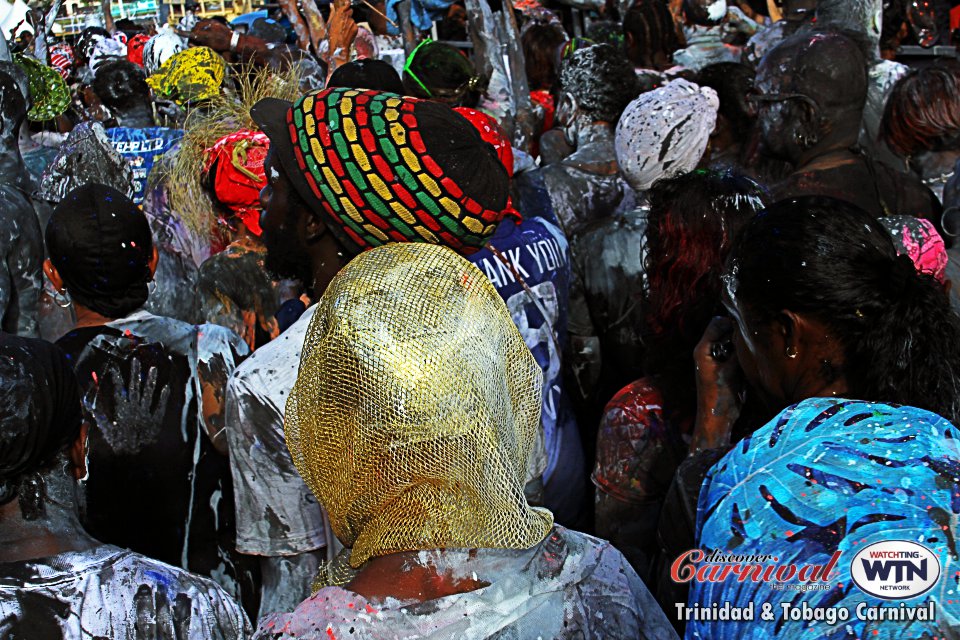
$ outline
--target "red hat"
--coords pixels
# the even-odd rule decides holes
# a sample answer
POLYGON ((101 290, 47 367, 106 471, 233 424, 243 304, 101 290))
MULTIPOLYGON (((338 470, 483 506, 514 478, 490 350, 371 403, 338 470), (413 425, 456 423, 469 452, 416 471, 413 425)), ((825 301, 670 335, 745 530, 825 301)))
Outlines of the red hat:
POLYGON ((261 235, 262 231, 259 224, 261 209, 259 198, 260 191, 266 183, 265 170, 264 166, 270 142, 268 137, 262 132, 244 129, 223 137, 205 151, 204 173, 208 175, 214 169, 213 188, 217 199, 231 210, 244 224, 250 232, 257 236, 261 235))
MULTIPOLYGON (((457 107, 453 109, 468 120, 480 134, 482 140, 493 147, 501 163, 507 171, 508 176, 512 179, 514 164, 512 146, 504 131, 495 118, 483 112, 467 107, 457 107)), ((503 216, 512 216, 519 220, 523 217, 513 206, 512 199, 508 197, 506 206, 503 212, 503 216)))
POLYGON ((142 67, 143 67, 143 50, 146 42, 151 38, 145 34, 137 34, 128 40, 127 45, 127 60, 142 67))

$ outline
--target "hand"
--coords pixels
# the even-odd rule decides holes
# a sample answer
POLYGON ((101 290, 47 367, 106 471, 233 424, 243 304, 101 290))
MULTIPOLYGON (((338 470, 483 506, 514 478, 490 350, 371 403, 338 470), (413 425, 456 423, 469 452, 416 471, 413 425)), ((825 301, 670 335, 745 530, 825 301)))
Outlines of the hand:
POLYGON ((696 424, 691 444, 691 451, 728 446, 733 425, 739 416, 741 407, 742 374, 732 345, 733 323, 729 318, 715 317, 711 321, 694 351, 698 402, 696 424))
POLYGON ((141 379, 141 366, 139 358, 134 357, 131 364, 129 385, 125 385, 119 366, 112 364, 104 374, 104 378, 109 377, 113 388, 112 398, 102 398, 98 389, 91 412, 98 428, 109 446, 115 453, 127 455, 137 453, 144 447, 155 442, 162 428, 170 393, 169 386, 163 385, 158 400, 154 403, 159 371, 153 365, 149 368, 145 384, 141 379))
POLYGON ((331 71, 340 66, 350 61, 350 51, 358 32, 358 28, 352 16, 352 11, 350 0, 334 0, 327 23, 328 33, 328 61, 331 71))
POLYGON ((194 26, 189 35, 189 40, 191 44, 199 46, 205 46, 210 48, 219 53, 223 53, 230 50, 230 43, 234 32, 227 26, 217 21, 211 20, 202 20, 194 26))

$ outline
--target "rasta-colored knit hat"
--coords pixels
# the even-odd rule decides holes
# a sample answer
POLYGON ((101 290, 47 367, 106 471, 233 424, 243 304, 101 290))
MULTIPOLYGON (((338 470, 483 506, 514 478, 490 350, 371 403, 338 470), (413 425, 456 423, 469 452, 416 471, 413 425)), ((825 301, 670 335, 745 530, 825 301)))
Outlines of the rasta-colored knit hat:
POLYGON ((509 179, 494 150, 467 121, 444 104, 378 92, 339 88, 308 94, 294 104, 270 98, 259 101, 250 114, 271 140, 272 148, 301 197, 315 209, 325 213, 331 230, 346 249, 357 252, 391 242, 425 242, 447 246, 464 255, 480 249, 502 219, 509 193, 509 179))

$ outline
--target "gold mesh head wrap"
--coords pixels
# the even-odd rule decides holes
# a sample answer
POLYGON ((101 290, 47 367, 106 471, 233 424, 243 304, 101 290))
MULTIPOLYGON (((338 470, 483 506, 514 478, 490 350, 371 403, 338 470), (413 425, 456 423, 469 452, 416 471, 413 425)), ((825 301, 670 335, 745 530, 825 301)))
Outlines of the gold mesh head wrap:
POLYGON ((295 466, 328 513, 333 532, 351 551, 349 564, 356 569, 373 557, 404 551, 446 548, 529 548, 545 538, 554 520, 549 510, 529 507, 522 492, 528 456, 539 427, 542 374, 495 288, 476 267, 446 247, 418 243, 398 243, 376 248, 358 256, 336 276, 319 302, 305 340, 298 379, 287 402, 284 431, 295 466))

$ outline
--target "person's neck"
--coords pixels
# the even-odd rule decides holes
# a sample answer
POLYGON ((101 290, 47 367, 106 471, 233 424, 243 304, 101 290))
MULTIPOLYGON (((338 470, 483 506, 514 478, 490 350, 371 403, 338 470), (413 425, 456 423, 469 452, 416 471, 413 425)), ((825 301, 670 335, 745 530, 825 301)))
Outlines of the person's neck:
POLYGON ((613 138, 612 137, 612 128, 608 122, 600 120, 588 121, 579 127, 577 134, 576 149, 581 149, 587 145, 613 138))
MULTIPOLYGON (((458 552, 456 561, 459 566, 453 567, 445 559, 447 552, 441 549, 436 550, 404 552, 371 558, 347 586, 349 590, 373 602, 382 602, 389 598, 405 601, 425 602, 457 594, 470 592, 488 586, 488 582, 481 581, 462 564, 464 558, 458 552)), ((477 550, 469 551, 469 558, 473 558, 477 550)))
POLYGON ((124 111, 116 113, 116 119, 119 126, 133 128, 146 128, 154 126, 152 109, 148 103, 144 102, 124 111))
POLYGON ((351 259, 338 245, 331 234, 327 233, 317 244, 311 255, 311 262, 313 279, 311 287, 307 287, 313 300, 318 300, 323 294, 329 284, 336 275, 351 259))
POLYGON ((795 164, 797 170, 808 169, 813 167, 824 168, 840 163, 848 159, 853 159, 856 155, 852 150, 856 144, 856 140, 846 136, 828 136, 826 139, 801 154, 795 164))
POLYGON ((78 303, 74 303, 76 318, 75 328, 102 326, 111 323, 116 318, 109 318, 101 314, 78 303))
POLYGON ((33 520, 24 520, 18 499, 0 507, 0 562, 18 562, 54 556, 62 553, 84 551, 100 544, 86 532, 80 523, 78 505, 79 485, 58 462, 54 470, 43 475, 45 487, 44 512, 40 518, 33 520))

